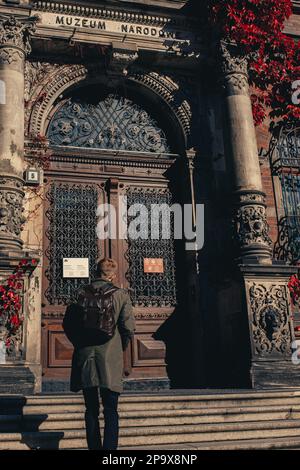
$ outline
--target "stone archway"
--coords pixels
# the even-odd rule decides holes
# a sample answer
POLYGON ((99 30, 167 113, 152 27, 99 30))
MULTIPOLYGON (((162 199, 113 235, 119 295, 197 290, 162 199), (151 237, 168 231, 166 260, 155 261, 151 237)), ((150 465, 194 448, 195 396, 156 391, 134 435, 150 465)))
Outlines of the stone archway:
MULTIPOLYGON (((46 169, 44 176, 48 186, 45 197, 44 238, 43 312, 42 316, 43 334, 43 372, 46 381, 67 379, 69 372, 70 348, 60 326, 70 288, 62 286, 59 262, 53 260, 52 252, 65 257, 75 257, 75 253, 87 248, 96 256, 91 246, 83 240, 82 247, 75 246, 75 242, 67 244, 64 239, 53 243, 53 238, 60 236, 63 230, 62 223, 73 228, 82 223, 75 213, 73 221, 68 221, 64 215, 59 219, 55 208, 75 199, 82 198, 82 204, 77 207, 87 228, 91 227, 94 200, 110 201, 117 209, 119 196, 126 194, 129 201, 150 204, 168 203, 171 196, 168 179, 165 175, 179 155, 171 152, 165 135, 149 112, 127 95, 117 97, 109 92, 102 101, 95 98, 95 103, 80 101, 79 97, 87 96, 88 91, 93 96, 92 88, 96 90, 99 79, 95 76, 88 80, 81 68, 82 77, 76 69, 71 86, 67 86, 63 77, 60 82, 62 86, 59 91, 53 76, 52 100, 48 95, 34 105, 38 108, 30 115, 31 130, 47 129, 47 136, 53 151, 50 168, 46 169), (133 146, 130 131, 136 136, 142 135, 140 141, 133 146), (119 134, 112 136, 108 125, 114 123, 119 134), (112 112, 117 107, 122 109, 123 115, 113 116, 112 112), (73 132, 76 123, 83 132, 79 136, 73 132), (57 299, 57 293, 61 287, 64 297, 57 299), (86 208, 90 208, 90 217, 86 218, 86 208), (98 141, 89 139, 96 134, 98 141), (63 253, 63 246, 71 249, 63 253), (141 126, 141 134, 135 128, 141 126), (62 222, 56 229, 58 219, 62 222), (55 282, 60 285, 52 287, 55 282), (143 133, 143 127, 148 131, 143 133), (126 142, 121 139, 122 134, 126 142)), ((134 290, 135 314, 139 326, 135 340, 125 358, 125 368, 131 379, 140 382, 146 379, 167 383, 164 342, 151 337, 174 312, 176 296, 175 252, 173 246, 149 242, 149 246, 129 247, 126 241, 116 241, 100 245, 101 255, 110 255, 118 260, 120 285, 129 286, 134 290), (156 283, 148 279, 142 285, 141 280, 145 276, 142 267, 145 258, 164 259, 164 273, 153 273, 157 278, 156 283)), ((138 82, 131 81, 134 87, 138 82)))
MULTIPOLYGON (((88 67, 81 65, 64 65, 35 62, 27 62, 25 76, 25 99, 27 103, 25 116, 27 135, 44 135, 46 130, 48 117, 51 113, 51 109, 56 100, 68 90, 79 85, 98 82, 106 84, 110 81, 109 77, 103 75, 103 71, 94 66, 88 67)), ((156 72, 140 70, 129 73, 126 77, 126 81, 136 83, 149 90, 161 100, 168 108, 176 121, 186 145, 191 134, 192 106, 175 76, 165 75, 156 72)))

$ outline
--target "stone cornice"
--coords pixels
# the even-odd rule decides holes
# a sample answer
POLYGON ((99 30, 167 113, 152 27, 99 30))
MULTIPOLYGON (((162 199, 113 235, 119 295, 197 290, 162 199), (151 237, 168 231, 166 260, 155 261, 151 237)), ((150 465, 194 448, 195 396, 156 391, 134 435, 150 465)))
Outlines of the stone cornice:
POLYGON ((124 7, 124 5, 114 6, 108 6, 94 7, 58 2, 53 2, 46 0, 35 0, 32 4, 33 9, 43 12, 51 12, 69 15, 73 15, 85 17, 98 17, 102 19, 118 21, 124 21, 132 23, 142 24, 156 26, 165 26, 170 25, 184 28, 191 28, 193 24, 192 20, 172 12, 172 16, 164 14, 153 14, 140 11, 135 11, 124 7))
MULTIPOLYGON (((51 162, 60 162, 93 164, 118 165, 125 167, 139 167, 163 169, 166 169, 180 156, 176 154, 160 154, 122 151, 89 149, 88 156, 82 156, 82 148, 51 147, 52 154, 51 157, 51 162)), ((25 151, 26 158, 30 158, 32 154, 31 146, 28 142, 25 151)))

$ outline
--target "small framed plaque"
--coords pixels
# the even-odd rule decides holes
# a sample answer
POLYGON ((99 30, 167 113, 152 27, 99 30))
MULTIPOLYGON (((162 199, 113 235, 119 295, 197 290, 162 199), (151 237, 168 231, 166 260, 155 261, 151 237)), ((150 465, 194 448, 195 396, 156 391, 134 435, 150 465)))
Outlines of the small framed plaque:
POLYGON ((63 258, 63 278, 89 278, 89 258, 63 258))
POLYGON ((144 273, 163 273, 164 271, 164 266, 163 259, 161 258, 144 258, 144 273))

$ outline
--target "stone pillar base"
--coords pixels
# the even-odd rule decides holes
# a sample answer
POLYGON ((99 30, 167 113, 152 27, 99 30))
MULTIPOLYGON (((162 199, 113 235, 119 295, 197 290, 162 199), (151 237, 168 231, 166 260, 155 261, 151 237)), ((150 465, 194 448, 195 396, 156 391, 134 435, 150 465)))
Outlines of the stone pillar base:
POLYGON ((35 379, 34 375, 30 369, 26 364, 5 364, 0 366, 0 394, 26 395, 30 395, 34 393, 35 389, 35 379))
POLYGON ((268 389, 295 387, 299 387, 299 381, 300 365, 294 365, 291 360, 285 361, 281 361, 262 361, 252 362, 250 374, 252 386, 255 389, 268 389))
POLYGON ((292 363, 292 344, 294 340, 294 329, 291 314, 290 294, 287 286, 290 276, 295 273, 295 267, 277 263, 273 261, 273 264, 248 263, 238 265, 242 276, 244 295, 244 311, 248 321, 248 328, 250 359, 250 383, 253 388, 270 388, 291 387, 299 384, 299 378, 300 368, 292 363))
POLYGON ((250 260, 245 260, 239 265, 234 265, 222 282, 218 282, 218 289, 216 293, 216 299, 218 314, 215 323, 218 333, 218 360, 215 364, 216 387, 243 388, 272 388, 287 387, 295 385, 296 376, 300 377, 300 366, 294 366, 292 362, 292 344, 294 340, 293 323, 291 317, 290 293, 287 287, 288 280, 295 271, 295 267, 277 263, 263 264, 254 259, 250 260))

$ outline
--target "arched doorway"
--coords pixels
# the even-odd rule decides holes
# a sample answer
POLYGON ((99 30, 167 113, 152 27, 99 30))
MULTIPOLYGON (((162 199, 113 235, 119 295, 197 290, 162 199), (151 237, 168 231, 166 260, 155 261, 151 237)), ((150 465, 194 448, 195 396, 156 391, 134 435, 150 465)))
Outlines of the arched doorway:
POLYGON ((97 84, 79 88, 61 98, 54 106, 48 120, 47 134, 52 153, 50 166, 45 172, 44 260, 42 325, 43 337, 42 355, 44 380, 68 380, 72 348, 64 334, 61 326, 66 304, 72 301, 80 285, 89 281, 94 277, 96 260, 104 256, 113 256, 119 263, 118 283, 122 287, 129 288, 134 307, 137 329, 134 339, 124 356, 125 374, 129 380, 166 379, 165 346, 162 341, 155 340, 152 336, 173 313, 178 300, 178 286, 176 280, 176 248, 173 238, 163 239, 161 231, 158 239, 145 239, 129 240, 117 238, 100 240, 96 234, 97 219, 96 211, 99 204, 110 203, 119 214, 121 197, 126 196, 126 205, 143 204, 148 208, 153 204, 171 204, 175 194, 170 188, 168 173, 178 157, 178 150, 182 144, 180 134, 158 102, 149 100, 149 96, 129 86, 114 90, 97 84), (64 271, 64 263, 78 263, 74 273, 64 271), (88 272, 80 272, 79 265, 86 262, 88 266, 88 272))

